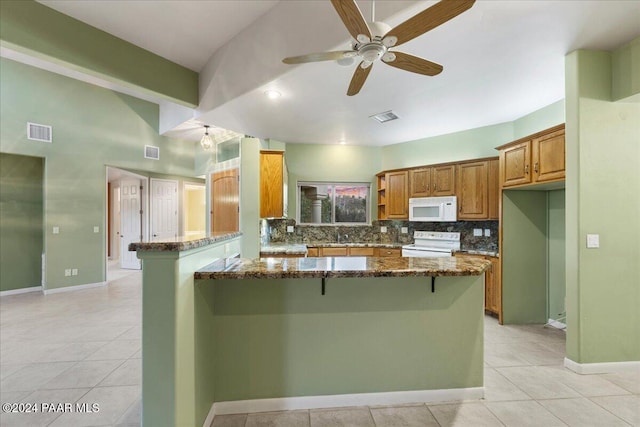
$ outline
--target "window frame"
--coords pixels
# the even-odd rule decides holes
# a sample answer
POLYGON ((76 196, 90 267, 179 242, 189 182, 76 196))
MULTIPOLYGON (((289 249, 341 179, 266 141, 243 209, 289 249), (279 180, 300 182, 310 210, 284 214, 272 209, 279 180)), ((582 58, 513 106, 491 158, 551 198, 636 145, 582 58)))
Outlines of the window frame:
POLYGON ((361 225, 370 227, 371 223, 372 182, 366 182, 332 181, 297 181, 296 192, 296 220, 297 224, 302 225, 329 226, 345 225, 346 226, 357 226, 361 225), (331 223, 325 223, 301 222, 301 209, 302 205, 301 200, 302 196, 301 191, 301 186, 311 186, 315 185, 332 186, 331 197, 331 223), (366 222, 336 222, 335 201, 336 194, 335 187, 338 186, 358 186, 367 187, 367 196, 365 200, 366 222))

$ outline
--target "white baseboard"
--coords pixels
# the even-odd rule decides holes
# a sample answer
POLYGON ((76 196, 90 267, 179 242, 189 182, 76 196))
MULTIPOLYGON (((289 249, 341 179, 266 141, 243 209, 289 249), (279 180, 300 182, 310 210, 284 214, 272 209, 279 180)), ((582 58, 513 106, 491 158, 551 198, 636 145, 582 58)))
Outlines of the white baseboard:
POLYGON ((45 289, 44 292, 45 295, 49 295, 58 293, 67 292, 86 289, 100 287, 104 286, 108 283, 105 281, 103 282, 99 282, 79 285, 63 287, 51 289, 45 289))
POLYGON ((204 426, 209 427, 215 415, 279 411, 287 410, 310 409, 361 406, 384 405, 394 405, 410 403, 432 403, 436 402, 470 400, 480 399, 484 397, 484 387, 476 387, 472 388, 427 390, 390 392, 311 396, 292 397, 221 402, 214 402, 205 421, 204 426))
POLYGON ((578 363, 567 358, 564 358, 564 366, 569 369, 579 374, 591 374, 612 373, 626 371, 633 369, 638 369, 640 372, 640 361, 611 362, 597 363, 583 363, 585 364, 578 363))
POLYGON ((565 330, 567 326, 566 325, 566 324, 554 319, 549 319, 547 325, 551 326, 558 329, 565 330))
POLYGON ((16 289, 4 291, 0 291, 0 297, 1 297, 20 294, 34 292, 39 292, 43 290, 43 286, 33 286, 35 287, 31 287, 16 289))

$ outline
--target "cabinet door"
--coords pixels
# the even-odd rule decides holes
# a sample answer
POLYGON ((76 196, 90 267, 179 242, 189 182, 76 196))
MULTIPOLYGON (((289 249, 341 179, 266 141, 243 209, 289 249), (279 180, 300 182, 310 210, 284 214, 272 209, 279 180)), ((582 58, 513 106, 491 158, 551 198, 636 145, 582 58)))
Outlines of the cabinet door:
POLYGON ((465 163, 459 165, 459 193, 458 206, 459 210, 458 215, 458 219, 488 219, 488 161, 480 161, 482 162, 465 163))
POLYGON ((488 161, 488 198, 487 196, 488 204, 488 220, 495 220, 499 219, 499 203, 501 195, 499 188, 499 163, 498 159, 488 161))
POLYGON ((430 188, 431 168, 422 168, 424 169, 409 170, 409 187, 410 185, 409 196, 410 198, 419 197, 427 197, 431 195, 430 188))
POLYGON ((320 256, 326 257, 337 256, 347 256, 348 252, 347 247, 327 247, 323 248, 320 248, 320 256))
POLYGON ((488 297, 485 308, 489 311, 500 316, 501 304, 501 291, 500 268, 500 258, 490 257, 486 259, 490 260, 492 264, 490 274, 491 277, 489 281, 489 271, 485 279, 489 287, 487 294, 488 297))
POLYGON ((561 180, 565 178, 565 134, 564 130, 560 130, 533 140, 533 167, 534 181, 541 182, 557 180, 561 180))
POLYGON ((447 166, 440 166, 432 167, 431 180, 432 189, 431 196, 450 196, 455 195, 455 165, 449 165, 447 166))
POLYGON ((391 172, 386 174, 386 213, 388 219, 408 219, 408 171, 400 171, 398 172, 391 172))
POLYGON ((381 248, 377 248, 376 256, 381 257, 400 257, 402 256, 402 252, 401 248, 389 248, 379 247, 381 248))
POLYGON ((375 248, 371 247, 352 247, 350 248, 349 249, 349 255, 352 256, 374 256, 375 248))
POLYGON ((516 185, 527 184, 531 182, 530 164, 531 160, 531 156, 530 149, 531 141, 527 141, 505 148, 500 153, 500 169, 502 186, 505 187, 516 185))
POLYGON ((260 218, 283 217, 283 205, 284 201, 283 192, 283 152, 262 151, 260 155, 260 218))

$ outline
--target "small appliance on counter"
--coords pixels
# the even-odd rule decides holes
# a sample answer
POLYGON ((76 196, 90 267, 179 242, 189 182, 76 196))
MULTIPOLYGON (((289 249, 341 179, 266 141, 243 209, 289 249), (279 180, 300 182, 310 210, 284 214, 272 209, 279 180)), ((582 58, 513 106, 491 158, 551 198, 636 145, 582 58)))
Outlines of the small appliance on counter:
POLYGON ((457 196, 445 196, 441 197, 433 197, 409 198, 409 220, 419 222, 455 222, 457 219, 457 196))
POLYGON ((460 250, 460 232, 415 231, 414 236, 415 243, 408 245, 402 246, 402 257, 447 257, 452 256, 453 251, 460 250))

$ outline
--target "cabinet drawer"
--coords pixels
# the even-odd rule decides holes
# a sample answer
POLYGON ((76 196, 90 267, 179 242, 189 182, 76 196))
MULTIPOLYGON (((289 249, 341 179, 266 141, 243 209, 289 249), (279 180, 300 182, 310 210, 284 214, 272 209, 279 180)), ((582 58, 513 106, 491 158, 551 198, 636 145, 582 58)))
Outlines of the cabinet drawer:
POLYGON ((319 255, 319 248, 315 247, 307 247, 307 257, 318 257, 319 255))
POLYGON ((319 256, 347 256, 347 247, 327 247, 325 248, 321 248, 320 251, 321 255, 319 256))
POLYGON ((349 255, 354 256, 374 256, 375 252, 374 248, 370 247, 359 248, 357 247, 351 247, 353 248, 349 248, 349 255))
POLYGON ((378 248, 377 252, 377 256, 382 257, 400 257, 402 256, 402 252, 401 248, 378 248))

